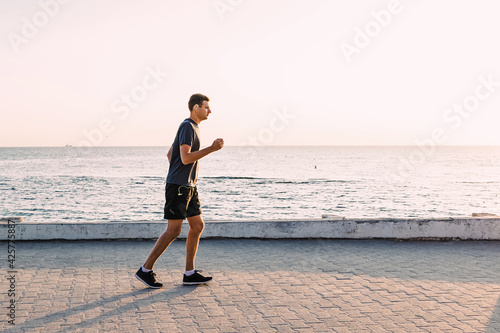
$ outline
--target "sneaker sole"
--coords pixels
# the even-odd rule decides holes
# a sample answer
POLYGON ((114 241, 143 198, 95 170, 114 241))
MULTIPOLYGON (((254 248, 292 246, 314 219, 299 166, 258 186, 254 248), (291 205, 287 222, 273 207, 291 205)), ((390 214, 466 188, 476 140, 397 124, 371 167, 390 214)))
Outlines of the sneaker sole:
POLYGON ((207 284, 212 282, 212 280, 208 280, 210 281, 202 282, 183 282, 183 285, 189 286, 192 285, 200 285, 207 284))
POLYGON ((148 284, 143 280, 136 274, 135 273, 135 277, 140 281, 146 285, 148 287, 154 289, 159 289, 163 287, 161 286, 152 286, 148 284))

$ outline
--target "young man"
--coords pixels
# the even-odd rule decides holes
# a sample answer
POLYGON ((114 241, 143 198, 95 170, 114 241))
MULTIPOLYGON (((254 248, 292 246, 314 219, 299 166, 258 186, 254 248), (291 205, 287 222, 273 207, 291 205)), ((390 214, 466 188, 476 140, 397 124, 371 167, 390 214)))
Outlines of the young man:
POLYGON ((204 227, 196 185, 198 173, 198 161, 205 156, 222 148, 224 144, 223 139, 217 139, 207 148, 200 150, 199 127, 200 122, 207 119, 211 112, 208 102, 209 98, 201 94, 195 94, 190 97, 188 104, 190 112, 190 117, 184 120, 180 125, 173 144, 167 154, 170 164, 165 192, 166 202, 164 210, 164 218, 168 220, 168 225, 166 230, 158 239, 145 263, 134 275, 149 288, 161 288, 162 284, 157 282, 153 268, 154 264, 167 248, 179 235, 181 231, 183 220, 187 218, 190 228, 186 242, 186 265, 183 280, 183 285, 196 285, 210 282, 213 278, 203 276, 195 268, 194 263, 200 237, 204 227))

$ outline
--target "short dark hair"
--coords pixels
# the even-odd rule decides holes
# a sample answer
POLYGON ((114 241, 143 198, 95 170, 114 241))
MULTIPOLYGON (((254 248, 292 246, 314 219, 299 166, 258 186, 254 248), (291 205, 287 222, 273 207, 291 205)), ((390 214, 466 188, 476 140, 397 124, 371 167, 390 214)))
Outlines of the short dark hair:
POLYGON ((198 94, 193 94, 190 98, 188 104, 189 110, 192 111, 195 105, 198 105, 200 108, 203 103, 203 101, 209 101, 209 98, 203 94, 197 93, 198 94))

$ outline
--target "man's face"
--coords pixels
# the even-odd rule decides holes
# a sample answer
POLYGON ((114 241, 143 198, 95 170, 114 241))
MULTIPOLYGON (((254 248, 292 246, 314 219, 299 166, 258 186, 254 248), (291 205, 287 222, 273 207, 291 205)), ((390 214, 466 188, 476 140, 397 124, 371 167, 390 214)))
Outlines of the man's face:
POLYGON ((208 116, 211 112, 209 105, 210 104, 206 101, 203 101, 202 105, 197 109, 197 117, 202 120, 204 120, 208 119, 208 116))

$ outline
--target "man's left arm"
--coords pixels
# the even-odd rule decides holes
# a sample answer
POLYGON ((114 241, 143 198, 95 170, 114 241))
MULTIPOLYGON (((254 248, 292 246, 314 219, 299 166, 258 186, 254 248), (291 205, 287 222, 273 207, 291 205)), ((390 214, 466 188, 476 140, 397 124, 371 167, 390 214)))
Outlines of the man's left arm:
POLYGON ((209 154, 219 150, 224 146, 224 140, 220 138, 213 141, 211 146, 205 148, 191 153, 191 146, 183 143, 180 147, 180 152, 181 162, 185 165, 193 163, 209 154))
POLYGON ((167 154, 167 157, 170 164, 172 154, 173 146, 171 146, 167 154))

